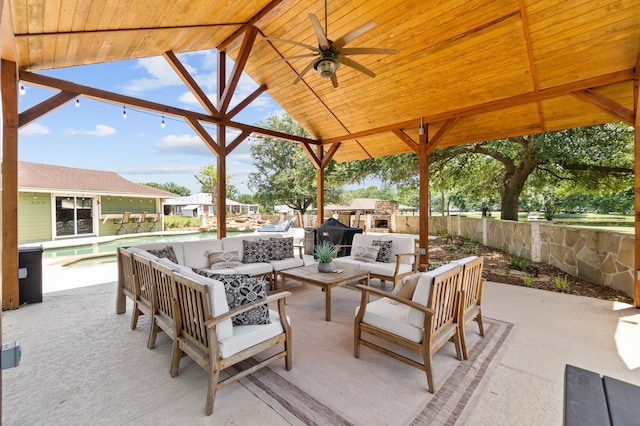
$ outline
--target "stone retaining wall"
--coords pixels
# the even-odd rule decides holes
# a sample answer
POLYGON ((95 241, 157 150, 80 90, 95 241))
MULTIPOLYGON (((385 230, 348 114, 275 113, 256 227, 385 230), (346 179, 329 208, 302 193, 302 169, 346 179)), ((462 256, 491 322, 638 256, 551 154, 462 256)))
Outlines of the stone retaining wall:
POLYGON ((457 216, 431 216, 429 220, 429 234, 434 235, 441 235, 445 233, 466 238, 503 251, 507 253, 537 262, 547 263, 560 269, 568 274, 596 284, 605 285, 623 291, 632 298, 634 294, 634 277, 635 235, 630 233, 617 232, 549 224, 544 222, 517 222, 488 218, 472 218, 457 216))

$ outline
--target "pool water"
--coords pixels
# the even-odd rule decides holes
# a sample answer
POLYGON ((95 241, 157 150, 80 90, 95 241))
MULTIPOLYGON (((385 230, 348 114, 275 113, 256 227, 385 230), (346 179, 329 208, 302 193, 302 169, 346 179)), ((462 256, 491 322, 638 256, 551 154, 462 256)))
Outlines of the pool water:
MULTIPOLYGON (((188 241, 216 238, 216 232, 199 232, 194 233, 170 235, 144 236, 120 239, 112 241, 90 244, 56 248, 45 249, 43 252, 43 257, 61 257, 91 255, 96 255, 94 257, 73 262, 73 264, 86 263, 82 266, 88 266, 92 261, 94 264, 103 263, 116 262, 115 255, 118 247, 139 244, 159 242, 188 241)), ((239 232, 229 232, 228 236, 243 234, 239 232)))

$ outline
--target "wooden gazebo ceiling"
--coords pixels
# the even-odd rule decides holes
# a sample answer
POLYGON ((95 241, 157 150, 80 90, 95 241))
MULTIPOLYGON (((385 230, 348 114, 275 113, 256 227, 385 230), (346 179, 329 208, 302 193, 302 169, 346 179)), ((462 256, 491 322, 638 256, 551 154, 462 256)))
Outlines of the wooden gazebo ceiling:
MULTIPOLYGON (((357 39, 348 47, 372 47, 397 49, 395 56, 362 55, 353 58, 378 74, 373 79, 342 65, 337 73, 339 89, 312 70, 296 86, 291 83, 308 63, 308 59, 264 65, 279 58, 308 52, 298 46, 263 39, 267 37, 288 39, 312 45, 317 42, 307 15, 313 12, 324 25, 324 0, 248 0, 240 1, 176 0, 161 2, 134 0, 9 0, 17 60, 21 70, 38 70, 159 55, 171 50, 177 53, 218 48, 237 59, 243 37, 241 32, 252 24, 259 30, 244 70, 276 100, 299 123, 316 138, 326 143, 342 142, 334 158, 343 161, 414 151, 421 116, 438 147, 621 120, 632 123, 634 106, 634 83, 640 48, 640 0, 561 1, 555 0, 443 0, 435 3, 422 0, 329 0, 328 35, 332 40, 373 19, 378 26, 357 39)), ((2 25, 3 58, 6 51, 6 25, 2 25)))

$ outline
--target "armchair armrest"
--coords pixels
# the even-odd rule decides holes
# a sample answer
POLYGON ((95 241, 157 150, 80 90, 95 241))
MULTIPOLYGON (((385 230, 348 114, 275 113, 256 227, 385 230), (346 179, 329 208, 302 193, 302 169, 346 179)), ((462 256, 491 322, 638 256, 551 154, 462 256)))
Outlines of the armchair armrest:
POLYGON ((401 259, 404 257, 410 256, 414 256, 414 261, 412 265, 412 269, 414 273, 417 272, 418 259, 419 253, 415 252, 413 253, 400 253, 396 254, 396 265, 395 274, 396 276, 399 272, 400 265, 401 263, 401 259))
POLYGON ((357 284, 356 287, 363 291, 363 300, 368 300, 368 293, 372 293, 377 295, 391 299, 415 309, 419 310, 424 313, 430 315, 434 314, 433 310, 425 306, 408 299, 404 298, 382 290, 364 285, 360 284, 357 284))
MULTIPOLYGON (((267 298, 254 301, 248 304, 236 307, 221 315, 214 317, 205 323, 207 328, 215 327, 218 324, 228 319, 241 313, 265 304, 271 302, 286 298, 292 294, 288 291, 283 291, 281 292, 275 293, 267 296, 267 298)), ((280 306, 280 302, 278 305, 280 306)))

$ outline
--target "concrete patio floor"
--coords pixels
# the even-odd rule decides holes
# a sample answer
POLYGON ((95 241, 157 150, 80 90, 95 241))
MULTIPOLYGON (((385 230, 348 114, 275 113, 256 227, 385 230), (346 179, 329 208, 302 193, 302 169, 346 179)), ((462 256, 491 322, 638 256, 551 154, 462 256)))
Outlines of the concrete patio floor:
MULTIPOLYGON (((483 297, 483 312, 485 316, 515 324, 507 343, 503 355, 467 422, 471 425, 511 425, 516 424, 547 425, 562 424, 563 410, 564 368, 567 363, 638 385, 640 385, 640 311, 626 304, 488 282, 483 297)), ((216 400, 216 408, 211 418, 203 415, 204 392, 200 392, 201 378, 206 372, 194 368, 188 375, 195 376, 193 397, 164 395, 160 400, 171 399, 173 404, 161 407, 161 418, 137 413, 121 424, 208 424, 277 425, 289 423, 240 384, 235 384, 220 391, 216 400), (185 404, 193 405, 194 422, 184 418, 180 411, 171 407, 185 404)), ((43 289, 46 304, 48 297, 55 297, 59 291, 93 285, 116 281, 116 263, 84 268, 65 268, 55 264, 44 264, 43 289)), ((38 349, 24 343, 21 366, 3 372, 3 420, 5 424, 47 424, 48 412, 32 413, 32 418, 19 421, 14 414, 23 409, 7 396, 7 381, 11 380, 12 372, 28 365, 33 351, 38 349)), ((31 329, 37 327, 37 321, 31 326, 28 313, 30 306, 13 312, 5 312, 3 320, 3 343, 15 340, 30 342, 31 329), (20 318, 19 335, 10 325, 17 321, 11 317, 20 318)), ((47 344, 47 349, 52 351, 65 350, 66 339, 60 336, 47 344)), ((70 362, 81 364, 96 354, 79 352, 70 362)), ((98 423, 112 424, 96 404, 96 416, 103 416, 98 423)), ((100 307, 115 316, 115 301, 113 306, 100 307)), ((171 389, 157 388, 154 392, 171 392, 171 389)), ((131 312, 130 303, 125 317, 127 322, 131 312)), ((77 317, 70 315, 68 321, 78 321, 77 317)), ((69 305, 68 312, 74 312, 74 307, 69 305)), ((60 376, 59 381, 70 380, 60 376)), ((81 385, 73 382, 69 386, 81 385)), ((130 380, 137 380, 133 374, 130 380)))

